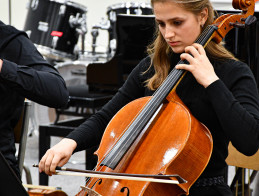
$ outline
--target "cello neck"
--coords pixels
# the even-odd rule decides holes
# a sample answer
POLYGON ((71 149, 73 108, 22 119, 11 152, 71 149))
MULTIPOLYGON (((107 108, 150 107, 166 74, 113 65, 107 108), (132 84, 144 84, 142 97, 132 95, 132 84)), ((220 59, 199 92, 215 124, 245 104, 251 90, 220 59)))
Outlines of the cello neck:
MULTIPOLYGON (((123 135, 111 150, 105 158, 101 163, 102 166, 106 166, 114 170, 118 164, 123 157, 143 130, 147 126, 151 119, 155 117, 161 107, 163 102, 172 89, 176 87, 185 72, 184 70, 179 70, 174 68, 153 95, 149 102, 143 108, 139 114, 128 128, 123 135)), ((203 31, 195 42, 200 44, 205 47, 212 35, 217 29, 217 27, 213 25, 210 25, 203 31)), ((177 64, 190 64, 186 61, 180 60, 177 64)))

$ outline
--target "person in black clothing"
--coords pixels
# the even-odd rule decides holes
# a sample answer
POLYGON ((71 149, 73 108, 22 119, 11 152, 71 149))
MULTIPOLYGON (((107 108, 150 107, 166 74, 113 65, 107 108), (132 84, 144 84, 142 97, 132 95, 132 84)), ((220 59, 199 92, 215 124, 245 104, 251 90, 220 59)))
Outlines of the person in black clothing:
POLYGON ((156 39, 148 48, 149 56, 142 60, 133 70, 125 83, 118 91, 111 101, 106 104, 102 109, 88 119, 65 138, 46 152, 39 164, 39 171, 51 175, 55 173, 56 166, 63 166, 69 159, 73 152, 84 150, 99 144, 106 126, 115 114, 125 105, 131 101, 141 97, 153 95, 154 91, 160 86, 172 69, 183 69, 188 71, 176 89, 176 93, 194 116, 210 130, 213 138, 213 151, 209 162, 202 174, 190 189, 190 196, 217 196, 222 195, 227 196, 232 195, 231 191, 224 179, 226 168, 227 166, 225 160, 228 155, 228 146, 230 141, 241 153, 248 155, 252 155, 257 152, 259 145, 259 99, 256 82, 250 68, 244 63, 238 60, 220 44, 216 44, 212 39, 205 49, 200 45, 194 42, 204 29, 213 22, 214 16, 214 12, 211 4, 209 0, 151 0, 158 28, 156 39), (180 59, 189 61, 189 65, 185 64, 180 64, 176 65, 180 59))
POLYGON ((6 24, 0 21, 0 101, 0 150, 18 176, 20 178, 20 174, 15 155, 14 128, 20 118, 24 103, 25 98, 46 106, 55 108, 67 106, 68 98, 68 92, 66 88, 65 82, 61 76, 55 68, 46 62, 42 56, 37 50, 32 42, 28 38, 26 33, 6 24))

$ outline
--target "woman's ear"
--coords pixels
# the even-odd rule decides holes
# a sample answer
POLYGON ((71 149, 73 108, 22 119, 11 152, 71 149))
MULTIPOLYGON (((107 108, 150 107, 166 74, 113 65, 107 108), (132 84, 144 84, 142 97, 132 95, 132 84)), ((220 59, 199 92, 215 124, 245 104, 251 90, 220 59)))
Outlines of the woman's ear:
POLYGON ((204 8, 201 12, 199 18, 199 20, 202 27, 206 22, 208 17, 208 8, 204 8))

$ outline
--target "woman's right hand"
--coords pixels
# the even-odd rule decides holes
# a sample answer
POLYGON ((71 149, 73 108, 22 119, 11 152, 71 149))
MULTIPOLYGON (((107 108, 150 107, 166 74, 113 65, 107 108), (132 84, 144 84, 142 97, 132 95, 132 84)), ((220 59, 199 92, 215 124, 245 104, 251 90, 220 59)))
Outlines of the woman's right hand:
POLYGON ((67 163, 71 156, 77 145, 77 144, 74 140, 66 138, 64 138, 57 144, 48 150, 45 154, 40 161, 39 166, 39 172, 44 172, 48 175, 51 176, 51 175, 56 173, 56 172, 55 168, 58 166, 62 167, 63 165, 67 163))

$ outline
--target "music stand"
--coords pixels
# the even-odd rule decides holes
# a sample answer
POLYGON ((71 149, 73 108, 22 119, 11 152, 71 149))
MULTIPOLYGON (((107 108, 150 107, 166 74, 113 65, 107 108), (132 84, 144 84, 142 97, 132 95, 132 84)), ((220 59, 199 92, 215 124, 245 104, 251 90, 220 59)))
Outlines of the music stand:
POLYGON ((16 195, 23 196, 27 196, 29 195, 25 188, 23 186, 21 181, 16 175, 9 165, 4 157, 0 151, 0 180, 1 184, 0 193, 1 196, 16 195))

